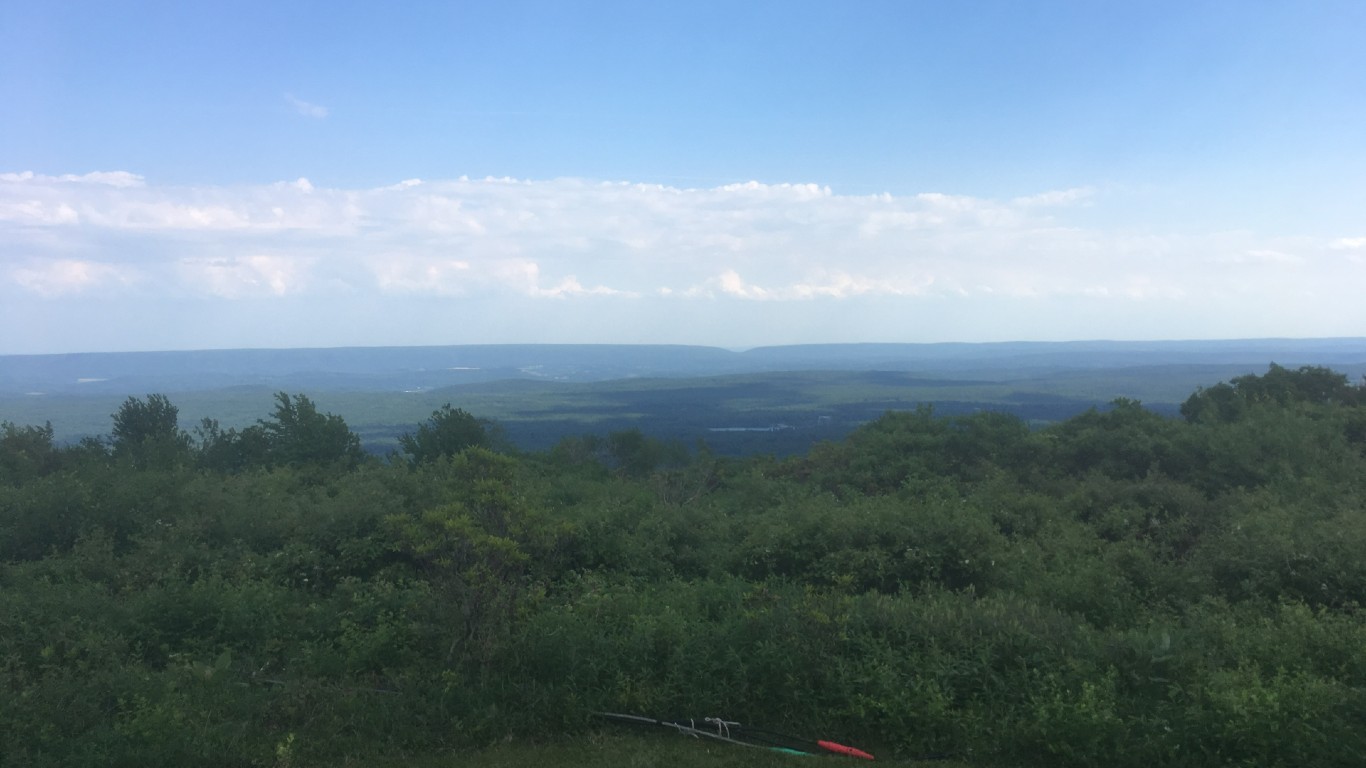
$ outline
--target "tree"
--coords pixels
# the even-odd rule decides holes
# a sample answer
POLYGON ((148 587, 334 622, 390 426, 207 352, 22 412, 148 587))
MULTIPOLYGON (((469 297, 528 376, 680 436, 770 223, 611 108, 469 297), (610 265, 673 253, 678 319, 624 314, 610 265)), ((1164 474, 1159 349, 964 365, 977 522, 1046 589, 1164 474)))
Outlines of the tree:
POLYGON ((1048 430, 1055 444, 1053 460, 1055 467, 1077 477, 1095 470, 1111 478, 1138 480, 1154 469, 1172 469, 1184 462, 1177 460, 1176 423, 1144 408, 1139 401, 1127 398, 1118 398, 1112 401, 1108 410, 1102 411, 1093 408, 1048 430))
POLYGON ((294 466, 315 465, 341 465, 347 467, 355 466, 363 456, 359 438, 348 427, 342 417, 333 414, 319 413, 316 406, 307 396, 300 394, 292 398, 286 393, 280 392, 275 395, 277 403, 273 420, 257 422, 267 441, 270 463, 294 466))
POLYGON ((805 464, 810 476, 827 491, 874 495, 894 492, 910 479, 941 475, 948 458, 945 446, 951 430, 948 420, 936 418, 932 406, 923 404, 910 411, 889 411, 855 431, 842 443, 819 446, 811 451, 805 464))
POLYGON ((150 394, 145 401, 130 396, 113 416, 112 442, 115 458, 127 458, 140 467, 168 467, 188 457, 190 437, 178 428, 178 408, 172 404, 166 396, 159 394, 150 394))
POLYGON ((661 466, 679 466, 687 462, 687 448, 676 442, 664 442, 647 436, 637 428, 610 432, 606 440, 607 455, 618 472, 625 476, 639 478, 648 476, 661 466))
POLYGON ((399 438, 404 453, 408 455, 410 464, 415 466, 445 456, 452 456, 472 447, 488 447, 489 435, 485 423, 462 409, 455 409, 448 403, 432 413, 429 419, 419 426, 416 434, 406 433, 399 438))
POLYGON ((1243 418, 1251 407, 1270 405, 1283 407, 1292 403, 1308 403, 1320 405, 1359 405, 1366 401, 1366 388, 1352 386, 1345 375, 1320 366, 1302 366, 1294 371, 1273 363, 1264 375, 1248 374, 1194 393, 1181 406, 1181 414, 1190 423, 1234 422, 1243 418))
POLYGON ((270 442, 264 428, 258 424, 239 430, 232 428, 223 430, 216 419, 204 418, 195 430, 198 444, 198 463, 201 468, 222 472, 235 473, 251 467, 270 466, 270 442))
POLYGON ((446 660, 449 664, 463 644, 466 657, 485 663, 505 643, 520 612, 526 607, 530 582, 539 569, 554 569, 556 547, 568 528, 547 522, 519 490, 518 461, 477 446, 458 453, 450 462, 430 469, 448 489, 447 502, 414 514, 391 514, 385 521, 397 551, 412 559, 436 589, 444 611, 454 620, 446 660))
POLYGON ((53 445, 53 430, 50 422, 45 423, 43 427, 26 426, 20 427, 8 421, 0 423, 0 484, 9 483, 17 485, 56 470, 59 465, 59 455, 53 445))
POLYGON ((1022 473, 1037 463, 1038 446, 1031 441, 1031 433, 1027 423, 1013 414, 989 411, 950 418, 944 440, 942 474, 951 474, 963 479, 975 479, 987 475, 993 467, 1022 473))

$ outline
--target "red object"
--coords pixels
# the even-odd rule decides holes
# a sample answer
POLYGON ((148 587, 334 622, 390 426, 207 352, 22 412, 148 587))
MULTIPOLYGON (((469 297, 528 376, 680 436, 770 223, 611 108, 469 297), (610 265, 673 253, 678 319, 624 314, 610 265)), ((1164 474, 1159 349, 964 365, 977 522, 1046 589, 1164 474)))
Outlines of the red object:
POLYGON ((873 755, 856 748, 843 745, 828 741, 821 740, 816 742, 820 747, 830 752, 868 760, 874 760, 873 755))

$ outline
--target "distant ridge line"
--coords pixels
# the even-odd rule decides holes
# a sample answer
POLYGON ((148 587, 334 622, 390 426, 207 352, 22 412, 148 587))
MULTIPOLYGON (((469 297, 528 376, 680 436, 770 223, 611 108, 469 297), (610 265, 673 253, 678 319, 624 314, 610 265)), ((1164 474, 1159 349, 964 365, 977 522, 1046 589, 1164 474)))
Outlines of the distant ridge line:
POLYGON ((732 350, 711 346, 675 344, 498 344, 119 352, 98 352, 0 356, 0 395, 178 392, 249 386, 294 391, 379 391, 416 392, 461 385, 522 379, 567 382, 594 382, 645 377, 676 378, 805 370, 934 372, 935 376, 978 378, 1034 375, 1049 371, 1111 369, 1177 365, 1246 366, 1247 373, 1266 369, 1267 364, 1349 366, 1366 365, 1366 338, 1139 341, 888 342, 793 344, 732 350))

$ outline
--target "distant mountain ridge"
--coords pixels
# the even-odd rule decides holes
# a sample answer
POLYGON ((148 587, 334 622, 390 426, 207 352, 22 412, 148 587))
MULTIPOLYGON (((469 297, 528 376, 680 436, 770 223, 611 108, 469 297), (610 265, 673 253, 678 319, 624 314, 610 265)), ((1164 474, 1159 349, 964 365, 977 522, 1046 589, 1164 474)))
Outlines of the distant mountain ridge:
POLYGON ((1247 365, 1249 371, 1263 370, 1270 361, 1289 366, 1313 364, 1354 370, 1366 366, 1366 338, 1256 339, 1213 341, 1127 341, 815 344, 761 347, 740 351, 689 345, 536 344, 219 350, 0 356, 0 395, 182 392, 248 387, 295 391, 408 392, 508 380, 594 382, 643 377, 679 378, 793 370, 853 370, 922 371, 971 378, 992 378, 1042 371, 1103 369, 1169 365, 1247 365))
POLYGON ((121 391, 189 391, 239 386, 316 389, 326 391, 397 391, 520 378, 594 381, 644 375, 692 375, 692 371, 722 371, 735 353, 717 348, 680 346, 588 345, 468 345, 432 347, 369 347, 223 350, 0 356, 0 393, 38 392, 54 394, 121 391))

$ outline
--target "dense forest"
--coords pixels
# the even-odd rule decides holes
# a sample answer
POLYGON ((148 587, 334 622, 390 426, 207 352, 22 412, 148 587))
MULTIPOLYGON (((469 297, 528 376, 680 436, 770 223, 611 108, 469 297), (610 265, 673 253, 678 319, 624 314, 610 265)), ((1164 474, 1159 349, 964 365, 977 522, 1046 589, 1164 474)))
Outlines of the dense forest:
POLYGON ((594 709, 655 715, 723 715, 791 730, 819 727, 888 757, 951 755, 977 766, 1363 766, 1366 754, 1366 388, 1326 368, 1271 369, 1194 392, 1172 419, 1125 399, 1038 430, 1000 412, 939 417, 929 408, 892 412, 802 456, 727 458, 631 430, 566 439, 547 452, 517 453, 499 441, 496 426, 447 406, 402 437, 401 450, 384 459, 365 455, 347 424, 303 395, 278 394, 274 411, 246 429, 223 429, 210 420, 183 430, 176 406, 161 394, 125 401, 107 438, 58 446, 49 426, 2 424, 0 438, 0 764, 11 766, 312 766, 477 747, 505 739, 547 739, 592 728, 594 709))

